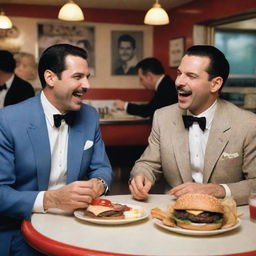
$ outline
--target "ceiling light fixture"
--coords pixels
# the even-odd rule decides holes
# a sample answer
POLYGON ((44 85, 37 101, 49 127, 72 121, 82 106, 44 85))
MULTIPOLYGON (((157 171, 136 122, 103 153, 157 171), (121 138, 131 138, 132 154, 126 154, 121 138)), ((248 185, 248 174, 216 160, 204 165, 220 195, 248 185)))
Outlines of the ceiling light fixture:
POLYGON ((144 23, 150 25, 165 25, 169 23, 169 18, 167 13, 160 5, 158 0, 156 0, 156 2, 153 6, 146 14, 144 19, 144 23))
POLYGON ((11 20, 7 17, 3 11, 1 9, 0 16, 0 29, 11 29, 13 25, 12 24, 11 20))
POLYGON ((58 19, 62 20, 71 21, 80 21, 84 20, 84 16, 82 11, 80 7, 76 4, 75 4, 73 0, 69 0, 65 5, 63 5, 59 12, 58 17, 58 19))

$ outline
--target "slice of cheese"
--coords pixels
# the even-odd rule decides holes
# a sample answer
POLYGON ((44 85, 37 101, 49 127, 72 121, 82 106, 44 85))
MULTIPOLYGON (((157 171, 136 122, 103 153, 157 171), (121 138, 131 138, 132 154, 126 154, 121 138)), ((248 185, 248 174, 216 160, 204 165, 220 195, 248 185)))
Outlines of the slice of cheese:
POLYGON ((188 212, 192 214, 197 216, 198 215, 204 212, 200 210, 185 210, 188 212))
POLYGON ((104 206, 97 206, 89 205, 87 209, 87 211, 93 212, 92 213, 96 216, 97 216, 101 213, 107 211, 113 210, 113 208, 104 206))

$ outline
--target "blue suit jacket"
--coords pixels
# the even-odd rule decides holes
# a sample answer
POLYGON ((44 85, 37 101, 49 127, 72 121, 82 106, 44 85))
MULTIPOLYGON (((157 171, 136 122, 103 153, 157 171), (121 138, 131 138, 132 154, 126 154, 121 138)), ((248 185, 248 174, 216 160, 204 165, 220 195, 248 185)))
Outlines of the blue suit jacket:
MULTIPOLYGON (((51 156, 50 147, 46 122, 40 98, 40 94, 36 96, 18 104, 6 107, 0 110, 0 231, 19 228, 20 224, 23 219, 30 219, 33 205, 39 191, 47 190, 51 166, 51 156)), ((92 107, 83 104, 81 110, 77 112, 75 122, 69 129, 68 154, 67 165, 67 183, 88 178, 99 177, 105 180, 110 187, 112 177, 112 170, 106 153, 104 144, 101 138, 97 111, 92 107), (93 142, 93 146, 84 151, 84 145, 88 140, 93 142)))

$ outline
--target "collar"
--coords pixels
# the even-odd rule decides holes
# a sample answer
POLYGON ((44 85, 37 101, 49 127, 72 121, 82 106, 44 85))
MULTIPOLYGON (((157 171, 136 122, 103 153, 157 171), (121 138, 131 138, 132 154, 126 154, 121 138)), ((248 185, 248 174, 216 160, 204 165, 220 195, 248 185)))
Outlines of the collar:
POLYGON ((215 100, 215 102, 207 109, 203 112, 198 115, 193 115, 189 110, 187 111, 189 115, 191 115, 197 117, 205 117, 206 119, 206 129, 208 129, 209 130, 211 126, 213 119, 215 111, 217 107, 217 100, 215 100))
POLYGON ((51 126, 54 127, 54 122, 53 115, 56 114, 61 114, 61 112, 52 105, 49 101, 45 95, 43 91, 42 91, 40 96, 42 105, 44 112, 45 115, 47 120, 48 120, 51 126))
POLYGON ((155 87, 155 91, 157 91, 159 85, 165 76, 164 73, 157 81, 155 87))
POLYGON ((14 74, 5 82, 7 89, 8 90, 10 88, 15 76, 14 74))

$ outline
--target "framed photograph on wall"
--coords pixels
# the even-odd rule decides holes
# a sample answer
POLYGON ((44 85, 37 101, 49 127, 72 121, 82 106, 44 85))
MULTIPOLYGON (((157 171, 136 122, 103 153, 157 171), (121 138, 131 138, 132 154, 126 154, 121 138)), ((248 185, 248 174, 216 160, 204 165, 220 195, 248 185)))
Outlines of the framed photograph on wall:
POLYGON ((169 43, 169 63, 170 67, 178 67, 182 58, 184 54, 185 42, 185 38, 183 37, 178 37, 180 38, 175 38, 170 40, 169 43))
POLYGON ((143 58, 143 31, 112 31, 111 38, 112 44, 111 42, 112 52, 111 56, 112 62, 112 75, 138 75, 135 67, 138 62, 143 58))
POLYGON ((64 43, 71 44, 80 47, 84 49, 88 52, 88 61, 90 73, 91 75, 95 75, 95 32, 93 26, 78 25, 74 25, 69 23, 54 23, 50 22, 52 23, 47 23, 37 24, 38 38, 38 56, 41 56, 42 52, 48 47, 55 44, 64 43))

